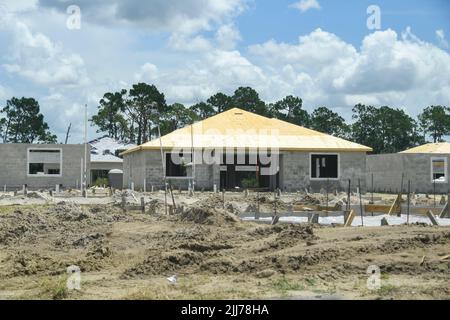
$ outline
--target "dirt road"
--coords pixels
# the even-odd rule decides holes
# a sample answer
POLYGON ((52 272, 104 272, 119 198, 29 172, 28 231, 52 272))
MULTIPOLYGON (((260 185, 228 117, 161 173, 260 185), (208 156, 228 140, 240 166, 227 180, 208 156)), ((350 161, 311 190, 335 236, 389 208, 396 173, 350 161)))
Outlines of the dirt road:
POLYGON ((132 212, 123 213, 121 209, 112 205, 95 205, 83 206, 65 203, 27 206, 0 206, 0 299, 183 299, 285 298, 414 299, 450 299, 450 261, 444 257, 450 254, 450 227, 435 227, 420 225, 362 228, 324 227, 305 224, 282 224, 274 226, 241 221, 231 212, 234 208, 221 209, 215 197, 202 200, 201 205, 189 206, 182 215, 165 216, 160 203, 155 203, 155 214, 132 212), (71 264, 81 268, 81 290, 68 290, 66 284, 67 276, 66 270, 71 264), (367 268, 373 265, 380 268, 380 288, 373 290, 367 288, 367 268), (171 283, 165 278, 177 274, 177 283, 171 283))

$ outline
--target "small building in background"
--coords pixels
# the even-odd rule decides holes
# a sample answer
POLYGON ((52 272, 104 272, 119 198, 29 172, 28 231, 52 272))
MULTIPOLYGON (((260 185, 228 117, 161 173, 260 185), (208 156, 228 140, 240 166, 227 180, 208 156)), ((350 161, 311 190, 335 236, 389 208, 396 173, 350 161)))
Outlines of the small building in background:
POLYGON ((450 191, 449 184, 449 176, 448 165, 450 157, 450 143, 446 142, 440 143, 430 143, 409 149, 399 153, 393 154, 367 155, 367 174, 366 178, 369 191, 373 186, 374 192, 407 192, 408 184, 409 180, 411 184, 411 191, 418 193, 430 193, 446 194, 450 191))
MULTIPOLYGON (((55 189, 56 184, 66 188, 79 188, 84 164, 85 144, 32 144, 8 143, 6 144, 0 144, 0 188, 10 190, 22 189, 25 184, 30 189, 55 189)), ((88 149, 87 154, 87 174, 89 180, 90 153, 88 149)))
POLYGON ((123 171, 119 169, 111 169, 108 174, 109 186, 114 189, 122 189, 123 185, 123 171))
MULTIPOLYGON (((123 160, 120 154, 128 149, 136 146, 136 145, 123 142, 114 139, 107 136, 103 136, 89 142, 91 148, 91 152, 90 159, 91 157, 90 174, 90 186, 99 185, 109 185, 109 177, 108 175, 110 171, 116 169, 122 171, 123 169, 123 160)), ((116 171, 115 175, 117 175, 116 171)))

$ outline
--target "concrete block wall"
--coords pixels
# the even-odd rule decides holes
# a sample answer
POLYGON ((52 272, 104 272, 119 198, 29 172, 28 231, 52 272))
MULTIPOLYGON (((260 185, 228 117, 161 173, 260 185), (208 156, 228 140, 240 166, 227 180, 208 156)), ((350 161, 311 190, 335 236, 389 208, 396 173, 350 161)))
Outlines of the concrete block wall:
MULTIPOLYGON (((132 182, 134 182, 134 186, 136 190, 143 190, 144 178, 146 183, 146 190, 151 190, 152 185, 155 188, 160 189, 164 188, 164 179, 162 171, 162 167, 161 154, 159 150, 146 150, 124 155, 123 169, 124 173, 124 188, 130 188, 132 182)), ((196 171, 196 189, 212 190, 215 182, 219 186, 220 179, 219 166, 203 164, 197 164, 195 169, 196 171)), ((178 180, 174 179, 170 181, 174 189, 180 188, 187 189, 189 182, 186 180, 178 180)), ((187 168, 188 177, 192 175, 192 168, 187 168)))
MULTIPOLYGON (((77 145, 41 144, 0 144, 0 190, 6 185, 8 190, 21 189, 24 184, 27 184, 30 190, 44 188, 55 188, 55 184, 61 184, 66 188, 75 188, 78 180, 78 185, 80 184, 81 176, 81 159, 84 158, 84 150, 85 146, 83 144, 77 145), (53 148, 62 150, 62 176, 28 176, 27 159, 27 150, 30 148, 36 149, 43 148, 53 148)), ((89 177, 90 167, 90 149, 88 149, 87 162, 88 181, 90 181, 89 177)))
MULTIPOLYGON (((340 172, 339 179, 319 180, 310 179, 310 152, 283 152, 281 159, 282 163, 280 167, 281 173, 281 185, 284 190, 291 191, 302 190, 305 188, 311 188, 313 192, 318 192, 323 188, 328 188, 330 192, 335 190, 342 191, 347 190, 348 186, 348 180, 351 179, 351 188, 354 192, 358 185, 358 179, 360 180, 362 192, 366 191, 366 154, 363 152, 339 152, 339 168, 340 172)), ((328 152, 312 152, 315 154, 325 154, 328 152)))
MULTIPOLYGON (((147 190, 150 190, 152 185, 156 188, 163 188, 163 180, 161 158, 160 151, 153 151, 148 150, 131 153, 124 156, 124 187, 128 189, 133 181, 136 189, 143 189, 144 178, 146 178, 147 190)), ((311 187, 313 191, 319 191, 327 186, 327 180, 322 180, 318 181, 310 179, 309 165, 310 157, 310 152, 283 152, 280 156, 280 180, 281 188, 285 190, 292 191, 301 190, 306 187, 311 187)), ((348 185, 348 179, 352 179, 352 190, 356 190, 358 179, 361 179, 361 186, 364 192, 366 185, 365 173, 366 165, 365 153, 361 152, 346 152, 339 155, 340 175, 339 180, 328 180, 328 187, 330 192, 336 190, 346 190, 348 185)), ((200 189, 211 190, 215 184, 220 187, 220 169, 218 165, 197 164, 196 167, 196 190, 200 189)), ((172 180, 172 184, 174 188, 187 188, 189 182, 185 180, 172 180)), ((187 175, 191 175, 190 168, 187 175)))
POLYGON ((124 155, 123 160, 123 187, 127 189, 131 188, 131 184, 134 183, 135 190, 143 189, 144 185, 144 180, 146 176, 146 169, 150 170, 154 167, 152 163, 148 163, 151 165, 146 168, 145 165, 145 158, 146 154, 140 150, 139 152, 135 152, 124 155))
MULTIPOLYGON (((403 189, 406 193, 408 180, 411 180, 411 191, 418 193, 433 193, 435 188, 436 193, 445 194, 449 191, 449 183, 437 183, 433 186, 431 175, 431 159, 436 157, 438 158, 442 157, 447 158, 448 167, 450 165, 450 155, 446 154, 399 154, 371 155, 367 156, 367 171, 366 178, 369 189, 371 188, 373 172, 374 190, 380 192, 400 192, 401 188, 402 172, 404 178, 403 189)), ((450 177, 448 168, 447 169, 447 177, 450 177)))

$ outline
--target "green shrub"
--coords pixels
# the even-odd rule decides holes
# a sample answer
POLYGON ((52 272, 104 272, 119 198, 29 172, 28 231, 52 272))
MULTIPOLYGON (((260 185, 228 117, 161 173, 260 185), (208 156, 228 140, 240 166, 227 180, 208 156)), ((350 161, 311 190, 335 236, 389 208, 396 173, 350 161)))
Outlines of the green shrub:
POLYGON ((248 188, 256 188, 258 187, 258 183, 256 178, 254 177, 250 178, 246 178, 242 180, 242 187, 247 189, 248 188))
POLYGON ((94 186, 98 187, 105 186, 109 186, 109 182, 108 178, 97 178, 97 179, 94 184, 94 186))

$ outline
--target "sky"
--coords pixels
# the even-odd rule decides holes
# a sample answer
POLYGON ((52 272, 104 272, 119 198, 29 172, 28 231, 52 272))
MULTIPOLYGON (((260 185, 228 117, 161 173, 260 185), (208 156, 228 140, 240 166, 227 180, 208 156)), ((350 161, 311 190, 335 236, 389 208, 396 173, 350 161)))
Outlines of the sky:
MULTIPOLYGON (((274 102, 288 95, 300 96, 309 112, 320 106, 327 106, 351 121, 351 108, 358 103, 401 108, 414 117, 429 105, 450 105, 450 1, 444 0, 275 0, 96 0, 0 0, 0 108, 12 97, 34 97, 40 102, 41 110, 52 131, 63 141, 68 125, 73 123, 69 143, 80 143, 83 139, 83 108, 87 103, 89 116, 96 113, 98 102, 104 93, 129 88, 138 81, 154 84, 164 93, 168 103, 180 102, 188 106, 206 99, 217 92, 231 94, 240 86, 252 86, 266 102, 274 102)), ((89 139, 102 135, 92 126, 89 130, 89 139)))

